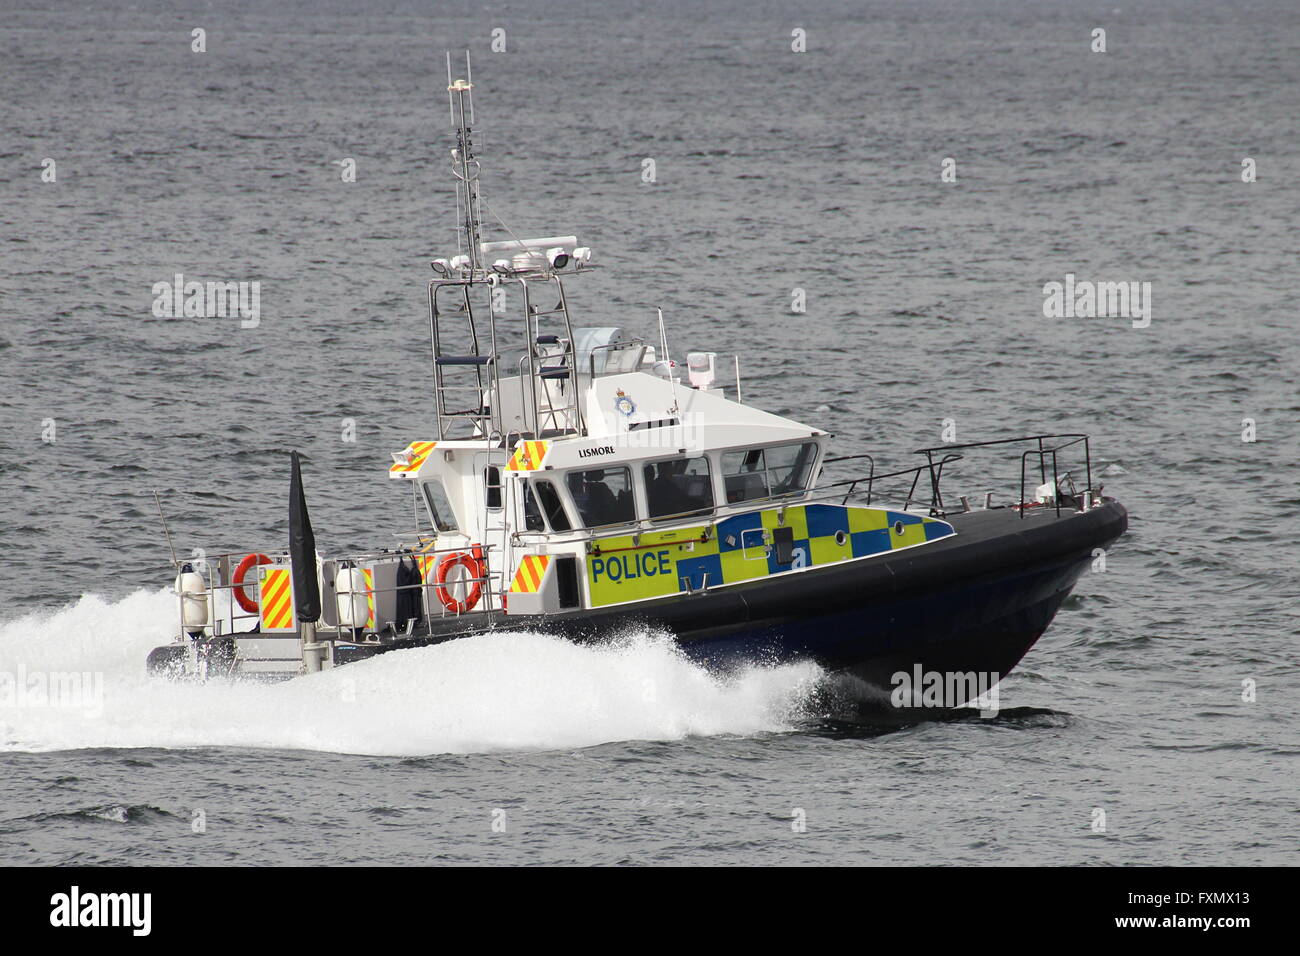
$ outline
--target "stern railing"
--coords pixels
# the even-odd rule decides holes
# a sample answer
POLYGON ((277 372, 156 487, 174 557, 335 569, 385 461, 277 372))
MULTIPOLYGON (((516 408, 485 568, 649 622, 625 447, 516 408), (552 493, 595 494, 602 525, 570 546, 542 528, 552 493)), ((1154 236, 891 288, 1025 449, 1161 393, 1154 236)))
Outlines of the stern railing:
MULTIPOLYGON (((440 548, 405 547, 359 551, 340 556, 320 556, 320 566, 332 562, 336 574, 348 566, 361 566, 385 560, 414 559, 432 558, 418 583, 388 587, 373 585, 365 589, 378 602, 378 596, 413 590, 423 592, 422 613, 408 621, 422 620, 431 628, 435 618, 488 614, 500 610, 502 596, 508 590, 509 568, 493 568, 493 563, 503 561, 501 549, 494 545, 481 545, 484 572, 481 577, 459 577, 454 584, 470 588, 477 584, 482 589, 476 606, 459 614, 446 608, 436 596, 435 572, 438 564, 448 555, 475 552, 472 544, 440 548)), ((290 555, 286 550, 249 551, 271 558, 271 565, 253 565, 242 583, 234 580, 234 567, 245 556, 244 552, 201 554, 175 560, 173 572, 177 576, 186 564, 203 575, 205 586, 203 596, 208 606, 208 620, 202 629, 210 637, 254 637, 269 634, 260 631, 261 611, 245 611, 235 598, 235 588, 242 588, 250 599, 261 603, 261 567, 290 567, 290 555), (254 625, 254 630, 240 630, 247 625, 254 625)), ((354 630, 363 630, 378 639, 387 630, 400 634, 396 624, 408 622, 377 622, 374 628, 353 629, 342 625, 321 625, 317 633, 322 637, 354 641, 354 630)), ((186 640, 186 629, 181 615, 179 640, 186 640)), ((184 597, 198 597, 199 593, 185 592, 184 597)), ((178 601, 178 617, 183 603, 178 601)))

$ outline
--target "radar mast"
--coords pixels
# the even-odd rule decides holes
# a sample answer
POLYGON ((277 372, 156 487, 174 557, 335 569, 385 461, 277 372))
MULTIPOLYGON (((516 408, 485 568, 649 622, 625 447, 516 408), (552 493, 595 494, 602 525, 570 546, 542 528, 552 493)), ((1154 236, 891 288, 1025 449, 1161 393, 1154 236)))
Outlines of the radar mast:
POLYGON ((447 64, 449 107, 452 124, 456 132, 456 145, 451 151, 452 171, 457 181, 458 251, 468 258, 469 269, 476 273, 484 268, 481 249, 482 237, 482 222, 478 180, 481 169, 475 155, 472 134, 474 119, 472 90, 473 86, 469 54, 465 53, 465 79, 453 79, 450 52, 447 53, 447 64))

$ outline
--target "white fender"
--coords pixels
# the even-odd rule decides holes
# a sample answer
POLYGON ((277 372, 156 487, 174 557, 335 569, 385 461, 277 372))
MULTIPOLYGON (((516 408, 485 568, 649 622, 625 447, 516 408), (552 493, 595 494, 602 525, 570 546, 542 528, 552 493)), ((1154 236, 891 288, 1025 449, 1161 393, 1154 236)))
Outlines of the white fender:
POLYGON ((354 567, 338 568, 336 580, 336 608, 340 627, 355 628, 366 626, 369 618, 369 609, 365 578, 360 568, 354 567))
POLYGON ((192 570, 192 566, 187 564, 175 580, 174 587, 178 596, 180 615, 184 631, 192 634, 202 630, 208 622, 208 597, 205 578, 200 573, 192 570))

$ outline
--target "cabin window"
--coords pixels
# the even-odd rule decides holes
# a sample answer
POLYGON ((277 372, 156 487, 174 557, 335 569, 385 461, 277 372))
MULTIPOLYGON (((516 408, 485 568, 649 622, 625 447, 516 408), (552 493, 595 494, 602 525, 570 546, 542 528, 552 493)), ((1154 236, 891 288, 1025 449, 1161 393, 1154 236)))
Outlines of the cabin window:
POLYGON ((489 465, 484 470, 484 479, 486 507, 492 510, 500 509, 502 505, 501 475, 499 466, 489 465))
POLYGON ((643 471, 650 519, 706 514, 713 508, 714 498, 708 459, 702 456, 694 458, 679 458, 647 464, 643 471))
POLYGON ((534 494, 531 485, 525 482, 523 488, 524 527, 528 531, 540 532, 546 529, 534 494))
POLYGON ((680 424, 679 419, 674 418, 663 419, 631 423, 628 426, 628 431, 637 431, 651 428, 668 427, 673 427, 680 424))
POLYGON ((806 489, 817 447, 815 441, 758 449, 750 449, 724 453, 721 457, 724 486, 728 504, 798 493, 806 489))
POLYGON ((816 455, 816 442, 785 445, 766 449, 765 456, 770 491, 773 497, 803 492, 807 486, 810 470, 816 455))
POLYGON ((550 481, 536 480, 537 497, 552 531, 563 532, 571 530, 571 525, 562 503, 558 492, 555 487, 550 481))
POLYGON ((608 468, 569 472, 567 476, 568 489, 584 526, 590 528, 608 525, 633 523, 636 517, 631 481, 631 471, 626 467, 608 468))
POLYGON ((721 461, 726 497, 729 504, 765 498, 769 496, 762 449, 750 449, 742 451, 724 453, 721 457, 721 461))
POLYGON ((442 482, 437 479, 432 479, 423 482, 424 494, 433 524, 438 532, 449 532, 457 530, 457 525, 454 513, 442 482))

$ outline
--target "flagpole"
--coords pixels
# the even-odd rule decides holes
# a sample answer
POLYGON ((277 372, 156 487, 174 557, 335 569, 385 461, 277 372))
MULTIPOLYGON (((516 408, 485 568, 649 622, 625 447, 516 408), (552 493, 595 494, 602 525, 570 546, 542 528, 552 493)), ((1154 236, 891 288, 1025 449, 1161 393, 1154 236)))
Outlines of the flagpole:
POLYGON ((322 668, 322 659, 325 645, 316 641, 316 628, 320 613, 320 598, 315 543, 302 485, 299 454, 294 450, 291 454, 291 473, 289 531, 289 544, 295 614, 298 620, 303 669, 305 673, 319 672, 322 668))

